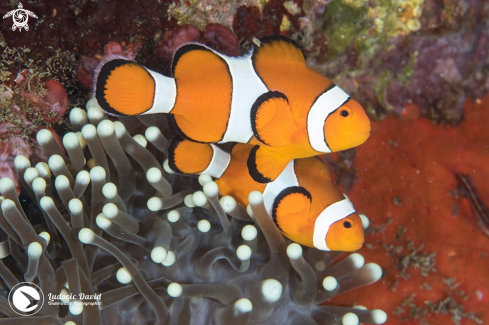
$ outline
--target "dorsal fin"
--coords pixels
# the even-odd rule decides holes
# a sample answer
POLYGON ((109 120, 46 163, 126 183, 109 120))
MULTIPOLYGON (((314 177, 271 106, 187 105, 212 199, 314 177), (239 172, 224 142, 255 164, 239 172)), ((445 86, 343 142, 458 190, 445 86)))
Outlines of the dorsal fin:
POLYGON ((254 52, 252 58, 254 65, 263 61, 276 62, 280 61, 282 63, 298 64, 306 66, 306 64, 303 53, 297 44, 292 40, 286 37, 277 35, 273 35, 264 38, 260 40, 261 44, 259 47, 255 46, 254 52))
POLYGON ((184 139, 176 135, 171 141, 168 151, 169 156, 168 163, 171 169, 176 172, 190 174, 195 174, 203 172, 209 165, 213 156, 213 150, 211 144, 199 143, 184 139))

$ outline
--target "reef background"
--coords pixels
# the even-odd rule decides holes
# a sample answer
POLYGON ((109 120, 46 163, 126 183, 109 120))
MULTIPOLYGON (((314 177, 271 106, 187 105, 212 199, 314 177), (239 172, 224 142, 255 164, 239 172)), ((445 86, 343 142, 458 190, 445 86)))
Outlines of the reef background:
MULTIPOLYGON (((70 127, 62 115, 88 98, 93 68, 104 53, 117 50, 160 72, 167 73, 172 50, 185 39, 207 41, 224 50, 243 53, 251 47, 253 37, 281 34, 295 39, 303 49, 309 65, 332 79, 364 105, 373 122, 372 137, 356 150, 325 157, 337 181, 359 211, 369 215, 371 221, 362 255, 384 267, 384 278, 372 286, 335 298, 335 302, 349 306, 356 304, 385 309, 389 316, 388 324, 411 324, 414 319, 421 324, 445 324, 451 317, 454 323, 472 324, 482 321, 489 322, 489 313, 483 308, 489 304, 489 278, 485 272, 489 266, 488 226, 465 197, 454 173, 469 174, 482 203, 489 202, 489 140, 487 135, 489 100, 484 98, 489 89, 489 2, 482 0, 334 0, 272 1, 260 0, 227 2, 218 0, 190 1, 105 1, 78 0, 70 1, 30 1, 22 2, 24 8, 34 12, 39 18, 29 18, 29 31, 12 31, 12 18, 0 20, 1 84, 0 170, 2 177, 11 175, 13 156, 21 154, 41 160, 45 159, 35 143, 35 133, 41 128, 49 128, 61 137, 70 127), (224 32, 222 26, 233 31, 236 38, 224 32)), ((0 2, 0 14, 16 9, 19 0, 0 2)))

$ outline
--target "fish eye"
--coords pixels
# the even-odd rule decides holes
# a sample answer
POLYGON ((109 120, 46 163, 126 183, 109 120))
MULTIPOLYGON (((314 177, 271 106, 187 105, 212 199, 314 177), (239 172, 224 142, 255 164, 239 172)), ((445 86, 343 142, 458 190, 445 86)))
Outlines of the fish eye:
POLYGON ((351 219, 347 218, 347 219, 343 221, 343 227, 347 229, 349 229, 353 228, 354 223, 353 222, 351 219))
POLYGON ((351 118, 352 116, 352 111, 349 107, 345 106, 344 106, 339 109, 339 115, 342 120, 347 120, 351 118))

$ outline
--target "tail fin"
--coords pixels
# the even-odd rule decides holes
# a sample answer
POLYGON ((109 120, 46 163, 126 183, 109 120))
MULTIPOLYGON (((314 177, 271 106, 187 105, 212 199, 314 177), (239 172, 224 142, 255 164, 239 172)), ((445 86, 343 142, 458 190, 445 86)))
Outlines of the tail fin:
POLYGON ((168 163, 170 168, 176 172, 191 174, 197 174, 206 173, 213 177, 218 178, 222 175, 227 168, 230 162, 230 154, 225 152, 215 145, 195 142, 178 137, 173 138, 168 149, 169 153, 168 163))
POLYGON ((103 110, 110 114, 119 116, 130 115, 136 115, 144 113, 152 108, 155 95, 156 83, 153 77, 147 69, 135 62, 127 60, 121 57, 117 57, 106 62, 102 62, 98 69, 95 79, 95 96, 99 104, 103 110))

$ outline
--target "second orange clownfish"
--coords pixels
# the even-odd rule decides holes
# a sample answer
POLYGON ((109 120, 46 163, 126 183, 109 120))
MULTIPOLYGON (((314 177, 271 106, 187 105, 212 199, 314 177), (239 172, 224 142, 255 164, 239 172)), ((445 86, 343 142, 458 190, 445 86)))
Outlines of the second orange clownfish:
POLYGON ((96 73, 94 95, 103 110, 112 115, 132 115, 162 113, 172 113, 177 127, 185 138, 198 142, 209 143, 224 143, 231 142, 248 143, 257 146, 250 156, 250 168, 252 177, 261 184, 275 180, 293 159, 311 157, 316 155, 348 149, 359 145, 366 141, 370 133, 370 123, 361 105, 330 80, 307 66, 302 52, 292 40, 278 35, 261 39, 261 44, 249 53, 239 57, 230 57, 219 53, 201 44, 187 44, 178 49, 173 57, 172 68, 173 78, 167 77, 121 57, 110 57, 103 60, 96 73))
POLYGON ((236 144, 232 149, 231 153, 227 153, 215 145, 198 143, 176 138, 170 143, 168 164, 172 171, 193 174, 206 173, 215 178, 221 194, 230 196, 243 205, 247 205, 249 193, 256 190, 263 192, 265 207, 280 231, 288 238, 300 244, 322 250, 347 251, 355 251, 362 246, 364 239, 362 222, 351 204, 336 187, 331 180, 324 164, 319 158, 314 157, 292 160, 275 181, 265 184, 257 182, 248 174, 247 159, 254 146, 244 144, 236 144))

